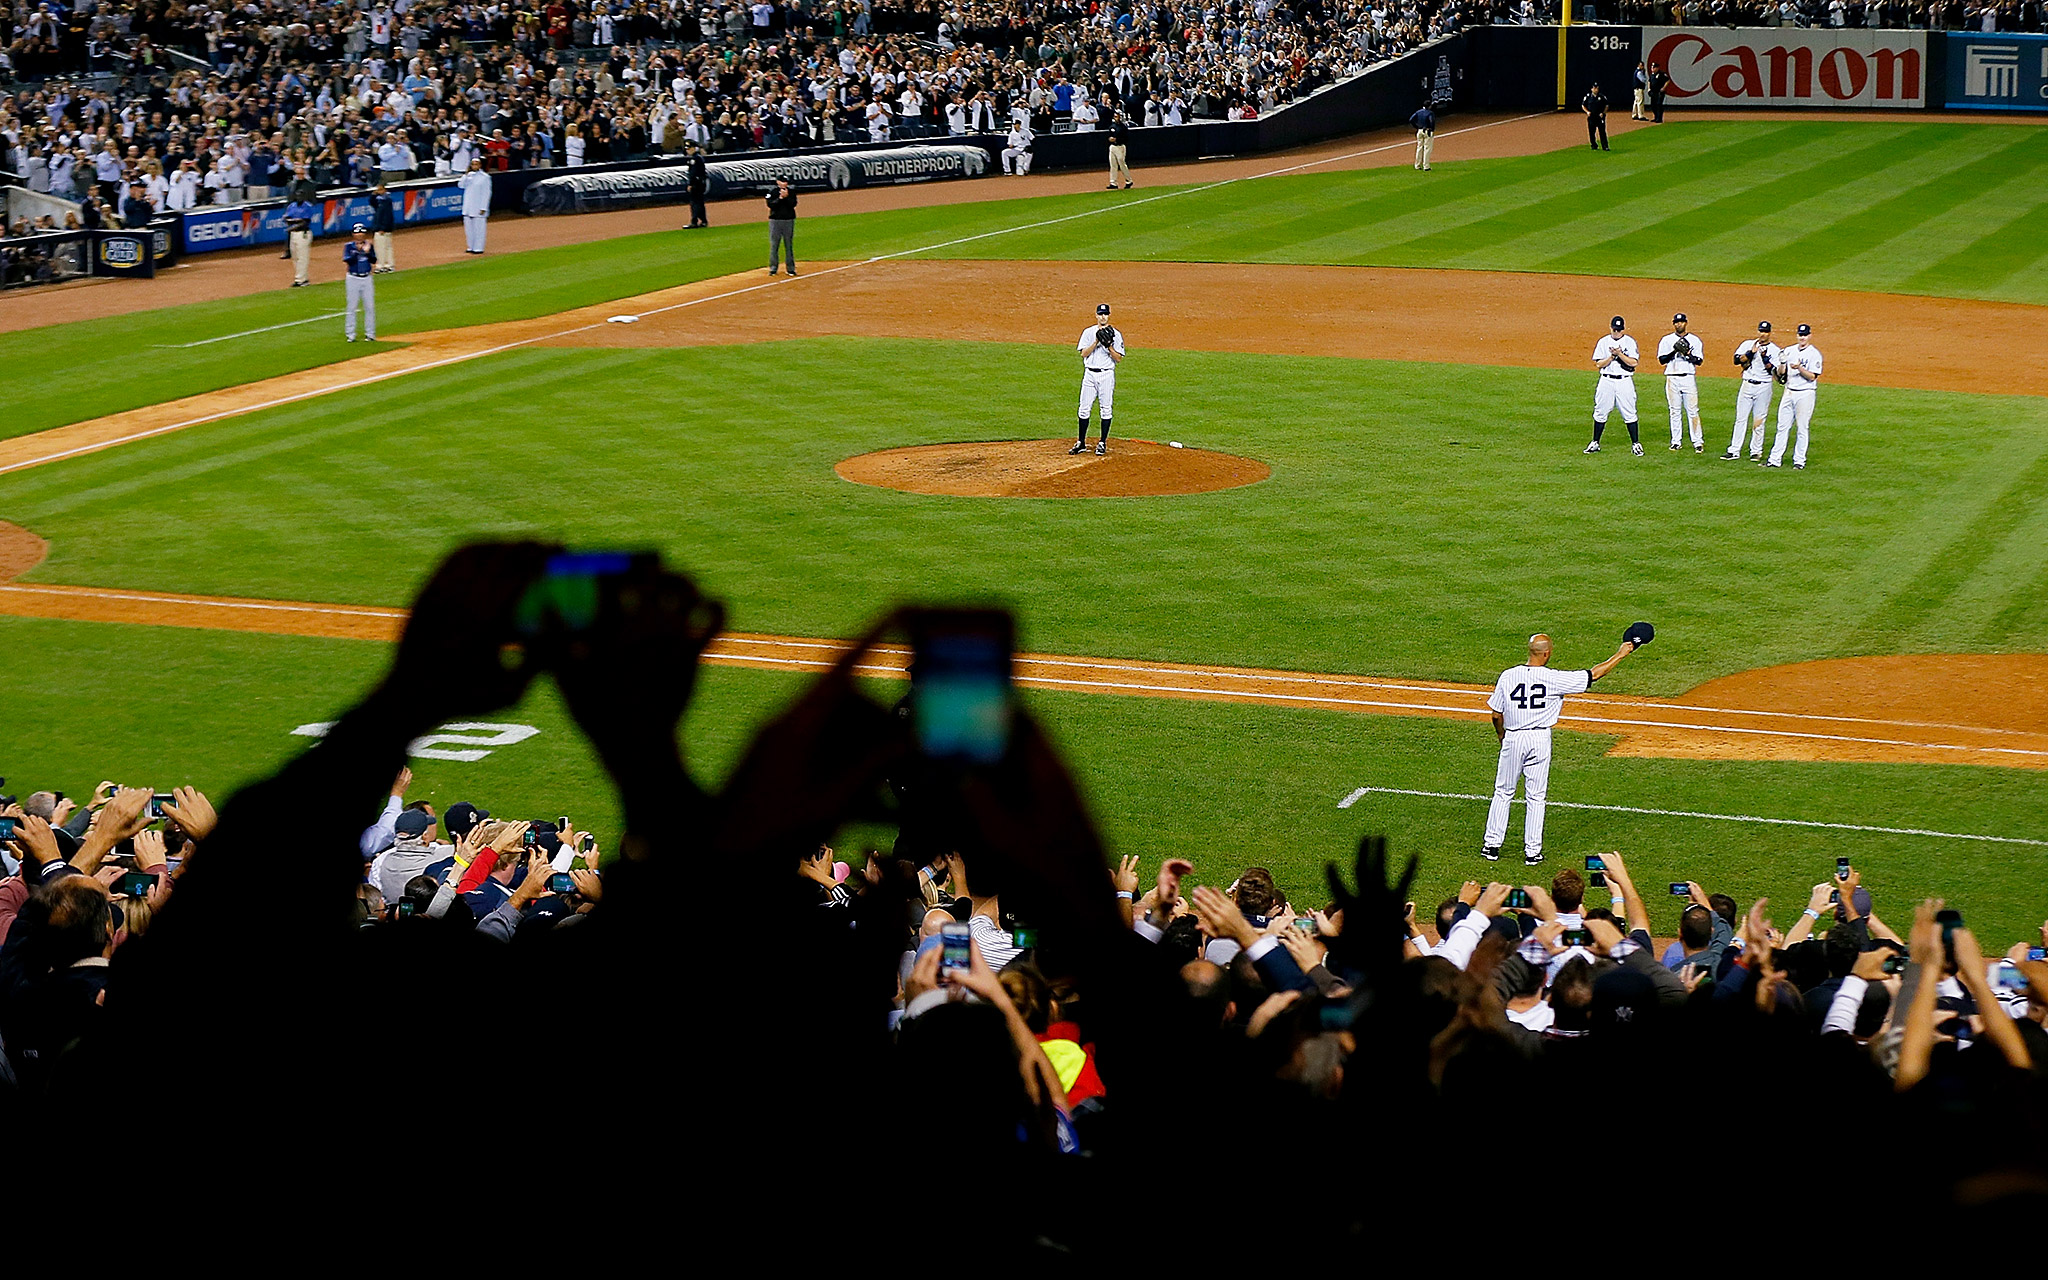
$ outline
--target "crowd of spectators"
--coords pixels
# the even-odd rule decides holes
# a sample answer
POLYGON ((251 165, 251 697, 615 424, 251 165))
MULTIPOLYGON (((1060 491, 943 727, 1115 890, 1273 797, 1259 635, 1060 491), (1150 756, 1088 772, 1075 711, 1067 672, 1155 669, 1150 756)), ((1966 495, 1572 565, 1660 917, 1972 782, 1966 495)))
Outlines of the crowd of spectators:
MULTIPOLYGON (((1558 1195, 1586 1194, 1601 1239, 1723 1202, 1873 1197, 1930 1215, 1922 1239, 2019 1222, 2048 1199, 2048 969, 2045 932, 1994 955, 1943 901, 1891 901, 1855 867, 1822 876, 1798 915, 1682 883, 1676 939, 1660 945, 1626 857, 1526 886, 1471 882, 1432 910, 1408 900, 1413 877, 1375 837, 1307 903, 1258 867, 1107 857, 1075 783, 1026 710, 1012 710, 1000 760, 969 765, 922 755, 912 719, 869 698, 854 677, 881 626, 759 734, 715 796, 693 783, 677 747, 700 656, 725 616, 686 579, 645 559, 574 608, 549 606, 551 549, 520 543, 457 551, 422 591, 386 678, 316 746, 228 801, 102 784, 82 807, 44 790, 3 808, 8 879, 0 883, 0 1032, 19 1139, 47 1178, 67 1153, 100 1159, 71 1099, 132 1099, 153 1145, 202 1142, 308 1203, 324 1177, 355 1193, 392 1178, 395 1159, 490 1150, 489 1178, 518 1187, 567 1151, 629 1184, 699 1162, 698 1210, 743 1204, 793 1215, 777 1258, 817 1249, 844 1260, 908 1246, 797 1206, 833 1188, 887 1190, 994 1258, 1171 1246, 1140 1210, 1230 1183, 1284 1178, 1278 1203, 1335 1242, 1488 1210, 1508 1226, 1558 1195), (583 836, 568 815, 508 822, 467 801, 438 809, 410 798, 405 744, 438 724, 507 706, 548 675, 618 787, 626 828, 612 849, 583 836), (886 846, 842 859, 825 844, 849 823, 894 831, 886 846), (1819 1142, 1819 1165, 1782 1152, 1819 1142)), ((124 1144, 124 1176, 149 1148, 124 1144)))
MULTIPOLYGON (((1618 0, 1620 21, 1650 25, 1707 25, 1753 27, 1861 28, 2033 32, 2044 31, 2044 0, 1618 0)), ((1612 0, 1599 7, 1610 8, 1612 0)))
POLYGON ((19 84, 0 104, 7 167, 32 189, 81 200, 94 190, 115 207, 134 183, 159 212, 278 195, 300 171, 319 189, 460 173, 478 156, 489 170, 590 164, 685 152, 715 153, 1006 130, 1015 114, 1042 131, 1103 127, 1119 112, 1134 126, 1255 116, 1490 13, 1480 0, 1127 0, 1072 6, 1052 0, 894 8, 865 0, 632 0, 556 3, 535 12, 497 5, 415 3, 188 5, 178 1, 41 0, 18 14, 9 59, 19 84))

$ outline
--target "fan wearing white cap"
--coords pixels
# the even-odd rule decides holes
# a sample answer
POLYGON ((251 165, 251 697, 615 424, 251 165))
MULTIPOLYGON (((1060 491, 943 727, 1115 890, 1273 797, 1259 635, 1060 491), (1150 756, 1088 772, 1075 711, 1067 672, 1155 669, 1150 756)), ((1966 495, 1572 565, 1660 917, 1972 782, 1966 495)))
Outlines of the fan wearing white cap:
POLYGON ((1687 333, 1688 319, 1681 311, 1673 316, 1673 331, 1660 339, 1657 358, 1664 369, 1665 392, 1669 411, 1671 438, 1670 450, 1681 450, 1685 425, 1689 422, 1691 440, 1695 453, 1703 453, 1703 434, 1701 425, 1696 370, 1704 361, 1704 345, 1699 336, 1687 333))
POLYGON ((1068 451, 1070 455, 1083 453, 1087 447, 1087 437, 1091 408, 1100 401, 1100 436, 1095 447, 1096 455, 1104 455, 1111 428, 1116 367, 1125 355, 1123 335, 1111 325, 1109 303, 1098 304, 1095 322, 1084 329, 1076 347, 1085 363, 1079 403, 1079 426, 1077 444, 1068 451))
POLYGON ((1592 358, 1598 378, 1594 411, 1592 441, 1583 452, 1593 454, 1601 451, 1601 437, 1611 412, 1619 408, 1631 438, 1633 455, 1640 457, 1645 453, 1640 442, 1636 395, 1633 375, 1639 361, 1639 349, 1634 339, 1627 334, 1624 318, 1618 315, 1611 318, 1610 332, 1598 341, 1592 358))
POLYGON ((348 342, 356 341, 356 313, 359 305, 362 310, 366 338, 372 342, 377 341, 373 274, 377 265, 377 257, 368 227, 363 222, 352 225, 350 240, 342 248, 345 270, 345 296, 344 327, 348 342))
POLYGON ((1733 355, 1733 362, 1740 372, 1742 383, 1738 393, 1733 434, 1729 448, 1721 460, 1739 460, 1743 452, 1745 436, 1750 436, 1749 453, 1752 460, 1762 461, 1763 440, 1771 407, 1774 384, 1774 369, 1781 350, 1771 339, 1772 324, 1767 320, 1758 322, 1756 337, 1740 344, 1733 355))
POLYGON ((1808 451, 1809 425, 1815 401, 1816 387, 1822 372, 1822 357, 1817 347, 1810 344, 1811 326, 1802 322, 1797 326, 1798 342, 1781 350, 1775 370, 1784 381, 1785 391, 1780 401, 1777 429, 1767 467, 1780 468, 1789 435, 1796 423, 1797 436, 1793 456, 1794 469, 1804 469, 1808 451))

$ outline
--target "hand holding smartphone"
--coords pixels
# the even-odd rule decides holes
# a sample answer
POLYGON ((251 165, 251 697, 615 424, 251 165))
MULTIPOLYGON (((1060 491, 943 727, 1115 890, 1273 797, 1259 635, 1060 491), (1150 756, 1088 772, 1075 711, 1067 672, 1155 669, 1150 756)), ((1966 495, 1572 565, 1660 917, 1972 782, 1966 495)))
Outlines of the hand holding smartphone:
POLYGON ((1014 709, 1013 666, 1014 623, 1009 614, 999 610, 910 610, 903 616, 913 650, 911 669, 911 717, 919 751, 926 759, 976 765, 996 764, 1008 751, 1014 709))

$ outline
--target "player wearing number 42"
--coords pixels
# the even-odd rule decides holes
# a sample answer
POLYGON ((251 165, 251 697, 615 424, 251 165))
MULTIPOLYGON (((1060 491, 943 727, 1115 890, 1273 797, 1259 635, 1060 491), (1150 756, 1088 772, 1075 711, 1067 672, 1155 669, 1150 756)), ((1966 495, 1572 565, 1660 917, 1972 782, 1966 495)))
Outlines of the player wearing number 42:
POLYGON ((1529 637, 1527 662, 1500 673, 1488 702, 1500 746, 1496 777, 1482 845, 1482 857, 1497 862, 1506 837, 1511 803, 1518 785, 1526 779, 1525 865, 1540 865, 1551 756, 1551 730, 1559 718, 1562 697, 1583 692, 1637 648, 1654 638, 1654 629, 1648 621, 1631 624, 1615 654, 1589 670, 1556 670, 1549 666, 1553 642, 1542 633, 1529 637))

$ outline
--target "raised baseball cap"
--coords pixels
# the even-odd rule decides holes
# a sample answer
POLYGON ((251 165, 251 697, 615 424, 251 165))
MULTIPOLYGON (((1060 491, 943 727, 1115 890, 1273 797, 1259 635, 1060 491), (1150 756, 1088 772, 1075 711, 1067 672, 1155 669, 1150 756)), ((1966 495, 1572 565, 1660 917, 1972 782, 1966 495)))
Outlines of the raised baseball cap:
POLYGON ((1097 305, 1096 314, 1100 316, 1110 315, 1111 309, 1108 303, 1103 303, 1097 305))
POLYGON ((1772 331, 1772 326, 1770 321, 1766 320, 1759 322, 1757 328, 1760 333, 1768 333, 1772 331))
POLYGON ((1800 337, 1809 336, 1812 332, 1810 324, 1802 323, 1797 326, 1797 332, 1800 337))
POLYGON ((1682 323, 1687 322, 1687 317, 1686 313, 1680 312, 1673 315, 1673 323, 1682 323))
POLYGON ((1624 317, 1617 315, 1611 318, 1610 326, 1612 330, 1617 332, 1621 331, 1626 327, 1624 317))
POLYGON ((361 223, 354 223, 351 229, 352 234, 357 234, 366 233, 368 229, 366 225, 361 223))

